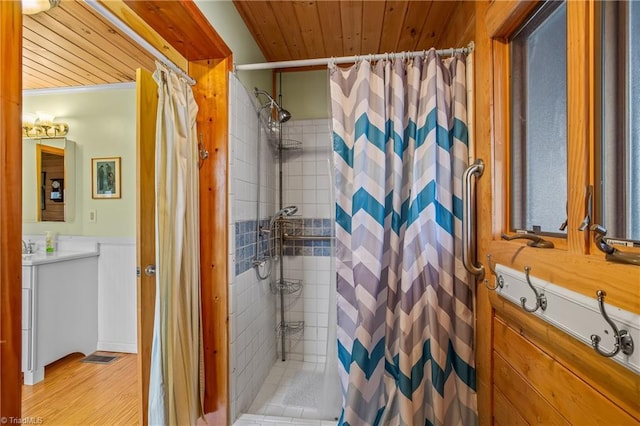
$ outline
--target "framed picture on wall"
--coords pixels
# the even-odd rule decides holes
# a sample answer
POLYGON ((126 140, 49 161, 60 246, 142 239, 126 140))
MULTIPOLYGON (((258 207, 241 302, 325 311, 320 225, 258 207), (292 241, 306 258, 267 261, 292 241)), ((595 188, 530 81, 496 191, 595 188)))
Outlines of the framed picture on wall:
POLYGON ((107 158, 92 158, 92 198, 97 199, 108 199, 121 198, 120 157, 109 157, 107 158))

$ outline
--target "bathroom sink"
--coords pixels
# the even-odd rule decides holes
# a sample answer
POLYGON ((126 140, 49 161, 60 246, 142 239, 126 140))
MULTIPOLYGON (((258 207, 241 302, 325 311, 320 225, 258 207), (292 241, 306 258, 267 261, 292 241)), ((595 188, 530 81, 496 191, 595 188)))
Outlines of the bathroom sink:
POLYGON ((37 253, 22 253, 22 266, 30 266, 48 263, 54 263, 63 261, 67 261, 97 256, 99 255, 99 251, 96 250, 92 251, 57 251, 53 253, 35 252, 37 253))

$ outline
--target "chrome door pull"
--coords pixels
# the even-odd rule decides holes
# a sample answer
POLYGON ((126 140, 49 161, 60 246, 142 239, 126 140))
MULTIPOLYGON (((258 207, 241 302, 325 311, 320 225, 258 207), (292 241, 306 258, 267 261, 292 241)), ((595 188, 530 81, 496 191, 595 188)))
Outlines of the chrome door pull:
POLYGON ((466 169, 463 175, 462 197, 463 207, 462 232, 462 259, 465 269, 472 274, 479 280, 483 279, 485 275, 484 265, 475 265, 471 259, 472 255, 471 252, 472 246, 475 252, 475 228, 472 233, 470 228, 475 221, 472 221, 471 190, 471 176, 481 177, 484 171, 484 162, 480 159, 478 159, 466 169))
POLYGON ((150 276, 155 276, 156 272, 156 265, 147 265, 145 268, 144 273, 145 271, 145 275, 150 276))

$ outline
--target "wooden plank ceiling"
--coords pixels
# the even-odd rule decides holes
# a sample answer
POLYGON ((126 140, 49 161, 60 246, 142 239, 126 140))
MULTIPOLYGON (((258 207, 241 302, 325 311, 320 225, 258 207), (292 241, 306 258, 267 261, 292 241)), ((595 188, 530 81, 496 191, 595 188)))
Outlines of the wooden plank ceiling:
POLYGON ((143 49, 81 1, 63 1, 59 6, 40 14, 23 16, 23 89, 30 89, 79 86, 127 82, 135 81, 135 69, 141 67, 153 70, 155 65, 153 56, 143 49))
POLYGON ((339 56, 362 55, 380 53, 424 50, 433 47, 444 48, 460 46, 439 46, 438 43, 452 15, 460 2, 423 0, 401 1, 385 0, 335 1, 318 0, 294 1, 275 1, 233 0, 234 4, 263 53, 267 61, 280 61, 339 56))
MULTIPOLYGON (((276 61, 375 53, 410 51, 439 47, 438 43, 459 2, 422 0, 402 1, 387 0, 335 1, 272 1, 234 0, 234 4, 263 53, 267 61, 276 61)), ((23 89, 32 89, 92 85, 135 81, 135 68, 155 69, 154 58, 148 53, 80 0, 63 0, 59 6, 47 12, 23 17, 23 89)), ((195 3, 180 1, 124 1, 149 23, 165 22, 157 27, 166 30, 162 35, 189 60, 194 60, 229 55, 228 48, 208 41, 217 39, 206 30, 197 34, 184 30, 180 24, 180 13, 194 12, 195 3)), ((197 9, 195 15, 205 20, 197 9)), ((208 28, 203 20, 201 28, 208 28)))

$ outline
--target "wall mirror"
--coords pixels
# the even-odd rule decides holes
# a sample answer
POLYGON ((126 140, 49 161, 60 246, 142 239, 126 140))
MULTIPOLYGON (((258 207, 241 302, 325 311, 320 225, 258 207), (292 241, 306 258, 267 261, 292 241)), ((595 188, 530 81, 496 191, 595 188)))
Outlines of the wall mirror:
POLYGON ((23 222, 27 223, 40 222, 72 222, 75 214, 75 155, 76 143, 65 138, 38 139, 24 138, 23 146, 23 222))
POLYGON ((600 43, 600 61, 596 64, 599 68, 600 86, 597 116, 602 118, 596 121, 600 127, 597 132, 600 138, 597 144, 596 185, 597 216, 595 221, 602 224, 608 230, 607 237, 634 241, 640 247, 640 106, 638 102, 640 96, 640 2, 602 2, 601 16, 602 20, 600 43))

